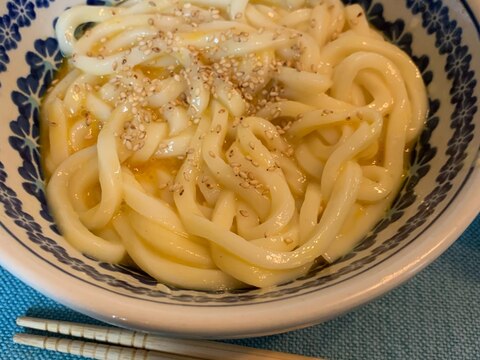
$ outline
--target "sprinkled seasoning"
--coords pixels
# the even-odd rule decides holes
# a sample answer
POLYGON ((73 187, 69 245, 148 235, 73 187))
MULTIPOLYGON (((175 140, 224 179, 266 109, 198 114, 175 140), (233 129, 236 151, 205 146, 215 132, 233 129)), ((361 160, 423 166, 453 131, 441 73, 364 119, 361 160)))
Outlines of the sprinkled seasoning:
MULTIPOLYGON (((146 76, 134 66, 129 65, 131 49, 125 49, 123 57, 111 64, 115 75, 110 81, 119 95, 114 107, 124 105, 131 111, 131 118, 124 124, 123 131, 117 135, 126 149, 133 152, 138 151, 144 147, 146 142, 148 125, 153 122, 164 121, 161 115, 163 107, 159 111, 149 105, 150 98, 162 90, 164 78, 169 77, 180 86, 185 86, 185 91, 165 106, 171 111, 178 105, 189 107, 191 102, 205 91, 215 98, 219 98, 220 90, 229 102, 239 95, 245 104, 245 116, 255 115, 259 111, 268 106, 272 108, 271 117, 275 119, 282 116, 281 108, 274 105, 284 100, 283 95, 284 90, 281 84, 270 79, 283 67, 293 65, 285 61, 272 61, 267 57, 251 52, 241 59, 235 55, 221 56, 213 62, 206 61, 202 50, 207 54, 215 54, 222 50, 221 44, 248 43, 255 33, 232 28, 221 31, 216 35, 208 38, 209 45, 204 49, 198 48, 194 45, 187 45, 189 60, 192 66, 183 68, 178 62, 165 65, 162 76, 146 76)), ((159 30, 154 36, 138 36, 135 41, 139 51, 147 58, 150 54, 179 52, 182 45, 182 35, 176 27, 159 30)), ((209 8, 207 12, 201 12, 189 3, 177 3, 171 11, 173 15, 179 17, 194 29, 204 22, 222 19, 222 12, 216 8, 209 8)), ((240 163, 233 162, 229 164, 234 174, 242 180, 238 184, 245 189, 253 189, 264 195, 270 193, 253 172, 244 170, 240 163)), ((250 128, 249 122, 244 121, 244 116, 230 118, 227 130, 218 124, 210 128, 210 133, 221 134, 223 130, 227 135, 240 125, 246 129, 250 128)), ((292 121, 285 123, 277 123, 276 128, 264 130, 265 139, 272 140, 286 133, 292 124, 292 121)), ((174 157, 179 161, 186 161, 193 166, 201 167, 195 158, 195 149, 190 146, 184 153, 174 157)), ((184 189, 179 183, 163 183, 158 187, 174 193, 183 193, 184 189)), ((88 56, 106 57, 109 39, 105 37, 100 40, 99 53, 92 53, 88 56)), ((272 34, 272 40, 287 36, 294 40, 300 36, 296 33, 287 33, 282 29, 277 29, 272 34)), ((188 121, 189 126, 198 126, 202 120, 192 112, 188 121)), ((302 47, 295 42, 290 46, 297 59, 302 53, 302 47)), ((246 153, 244 157, 254 168, 259 168, 260 164, 246 153)), ((169 151, 167 142, 158 142, 157 151, 169 151)), ((216 187, 204 176, 201 180, 210 191, 216 187)), ((145 20, 150 27, 156 26, 156 18, 152 16, 145 20)), ((183 171, 181 175, 186 182, 191 180, 191 172, 183 171)), ((248 148, 253 151, 256 149, 256 142, 248 141, 248 148)), ((207 153, 210 158, 217 158, 217 153, 210 149, 207 153)), ((244 14, 240 12, 234 15, 235 20, 244 19, 244 14)), ((293 155, 293 149, 283 150, 283 155, 289 156, 293 155)), ((234 148, 227 151, 227 158, 234 158, 234 148)), ((267 30, 263 27, 256 30, 256 34, 264 34, 267 30)), ((230 113, 223 107, 218 110, 218 114, 230 113)), ((276 165, 265 169, 270 172, 280 168, 276 165)), ((87 113, 85 119, 88 126, 91 122, 87 113)), ((202 133, 198 138, 202 141, 207 134, 202 133)), ((156 3, 152 1, 148 6, 155 7, 156 3)))
POLYGON ((243 209, 240 209, 239 211, 240 215, 244 217, 248 217, 249 215, 248 211, 243 209))

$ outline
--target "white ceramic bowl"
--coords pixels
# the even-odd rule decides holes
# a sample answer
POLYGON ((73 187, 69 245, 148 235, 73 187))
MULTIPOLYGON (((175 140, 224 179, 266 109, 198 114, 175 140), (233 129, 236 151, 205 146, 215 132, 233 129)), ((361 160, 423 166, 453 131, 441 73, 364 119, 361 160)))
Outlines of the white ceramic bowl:
MULTIPOLYGON (((25 282, 54 299, 78 311, 117 325, 181 336, 202 337, 243 337, 279 332, 310 325, 329 319, 373 299, 405 281, 440 255, 462 232, 478 213, 480 206, 480 172, 476 164, 480 141, 480 118, 477 113, 480 75, 480 2, 464 0, 366 0, 358 1, 366 10, 371 21, 393 41, 414 56, 427 84, 430 98, 430 113, 426 126, 412 155, 411 171, 397 200, 386 216, 352 253, 328 268, 316 270, 293 282, 271 289, 211 293, 181 290, 158 285, 149 277, 126 268, 97 262, 75 251, 57 232, 46 207, 39 151, 38 106, 45 89, 61 59, 53 33, 53 22, 68 2, 49 0, 1 0, 0 5, 0 99, 2 118, 0 125, 0 263, 25 282)), ((101 4, 105 1, 95 0, 88 3, 101 4)))

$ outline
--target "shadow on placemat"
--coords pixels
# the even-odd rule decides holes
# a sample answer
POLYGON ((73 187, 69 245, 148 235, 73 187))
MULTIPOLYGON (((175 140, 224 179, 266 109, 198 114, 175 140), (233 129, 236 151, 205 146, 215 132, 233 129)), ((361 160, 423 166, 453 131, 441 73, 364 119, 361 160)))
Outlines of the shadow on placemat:
POLYGON ((48 319, 66 321, 96 325, 107 325, 99 321, 88 316, 79 313, 64 307, 56 308, 55 309, 39 307, 30 307, 24 316, 48 319))

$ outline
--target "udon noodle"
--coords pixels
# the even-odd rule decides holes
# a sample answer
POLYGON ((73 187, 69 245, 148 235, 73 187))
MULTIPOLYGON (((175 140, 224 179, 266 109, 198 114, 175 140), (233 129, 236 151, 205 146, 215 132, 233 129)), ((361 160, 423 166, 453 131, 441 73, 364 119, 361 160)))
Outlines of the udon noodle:
POLYGON ((284 283, 306 274, 318 260, 332 262, 349 252, 382 217, 400 189, 407 166, 406 153, 420 131, 426 116, 427 97, 421 75, 410 58, 369 26, 364 12, 359 5, 344 6, 339 0, 310 1, 294 0, 193 0, 189 2, 160 0, 128 0, 115 7, 77 6, 65 11, 59 18, 55 28, 61 50, 67 58, 65 68, 49 90, 41 109, 44 162, 48 180, 47 193, 49 204, 61 232, 71 244, 85 254, 105 262, 134 264, 162 283, 188 289, 213 290, 250 286, 266 287, 284 283))

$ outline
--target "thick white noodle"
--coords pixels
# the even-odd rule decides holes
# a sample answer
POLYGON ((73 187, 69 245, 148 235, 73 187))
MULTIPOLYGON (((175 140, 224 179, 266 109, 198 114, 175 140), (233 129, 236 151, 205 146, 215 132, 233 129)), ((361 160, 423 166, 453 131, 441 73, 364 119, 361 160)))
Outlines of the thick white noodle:
POLYGON ((421 76, 412 59, 370 27, 363 11, 359 5, 344 6, 340 0, 309 1, 297 0, 193 0, 188 3, 165 0, 127 0, 116 7, 78 6, 67 10, 59 17, 56 28, 60 48, 68 59, 66 75, 50 88, 41 109, 48 201, 62 233, 79 251, 103 261, 120 262, 129 258, 158 281, 172 286, 202 290, 221 290, 248 286, 267 287, 285 283, 308 273, 320 257, 330 263, 348 253, 381 218, 397 194, 406 170, 405 153, 420 132, 427 113, 427 96, 421 76), (78 27, 87 23, 95 23, 78 37, 78 27))

